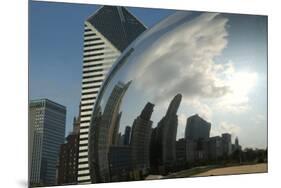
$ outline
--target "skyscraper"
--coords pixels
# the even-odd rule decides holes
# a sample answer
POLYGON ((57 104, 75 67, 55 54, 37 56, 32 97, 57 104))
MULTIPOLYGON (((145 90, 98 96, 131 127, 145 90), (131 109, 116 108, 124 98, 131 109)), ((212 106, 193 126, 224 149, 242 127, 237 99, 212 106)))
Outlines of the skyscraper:
POLYGON ((208 150, 209 148, 208 155, 209 153, 209 158, 210 160, 214 160, 216 161, 221 157, 223 156, 223 152, 222 137, 218 136, 213 136, 215 137, 210 137, 209 140, 208 145, 209 143, 208 150))
POLYGON ((77 183, 77 178, 78 170, 77 172, 78 166, 78 152, 79 146, 78 148, 79 140, 79 126, 80 122, 79 121, 79 117, 76 119, 74 116, 73 123, 73 130, 66 138, 66 143, 62 144, 60 148, 59 158, 58 171, 58 181, 57 179, 58 185, 78 184, 77 183))
POLYGON ((95 127, 93 131, 91 130, 91 137, 91 142, 95 147, 90 149, 90 155, 91 171, 91 179, 93 183, 100 182, 110 182, 110 173, 108 157, 109 147, 112 143, 114 132, 117 132, 116 127, 118 123, 119 109, 122 102, 122 99, 124 95, 131 83, 130 81, 126 84, 118 82, 114 87, 108 99, 103 112, 100 116, 99 120, 97 122, 94 118, 93 123, 95 127))
POLYGON ((119 143, 119 135, 120 121, 122 114, 122 112, 120 112, 117 117, 114 123, 116 125, 112 128, 114 128, 112 133, 112 137, 110 141, 110 144, 113 145, 118 145, 119 143))
POLYGON ((79 152, 78 179, 79 183, 91 183, 90 176, 88 158, 88 135, 92 111, 98 93, 103 81, 105 78, 108 71, 116 60, 129 44, 143 32, 146 30, 145 26, 126 9, 123 7, 103 6, 94 14, 85 21, 84 32, 84 46, 83 69, 82 91, 81 104, 81 114, 79 152))
POLYGON ((32 100, 29 105, 29 159, 29 184, 32 186, 37 186, 44 185, 42 186, 52 185, 56 185, 56 166, 58 161, 60 145, 64 143, 65 128, 66 114, 66 107, 54 102, 47 99, 41 99, 37 100, 32 100))
POLYGON ((124 143, 122 144, 126 145, 129 145, 130 144, 131 132, 131 127, 130 126, 126 126, 125 130, 124 139, 124 143))
POLYGON ((241 151, 242 149, 243 148, 239 145, 239 141, 237 136, 235 139, 235 143, 233 149, 233 151, 237 151, 235 150, 241 151))
POLYGON ((149 157, 150 157, 149 150, 150 142, 152 127, 152 123, 154 123, 150 120, 153 110, 154 106, 155 105, 149 102, 148 102, 142 111, 140 115, 135 119, 133 123, 132 130, 131 140, 130 144, 132 148, 132 158, 134 170, 138 173, 142 175, 144 175, 148 174, 150 166, 150 162, 149 157))
POLYGON ((185 132, 185 138, 189 140, 196 140, 201 139, 208 140, 209 138, 211 126, 211 124, 203 119, 197 114, 188 118, 187 120, 185 132))
POLYGON ((227 133, 223 133, 222 136, 223 153, 226 157, 227 156, 231 155, 232 151, 231 135, 232 134, 227 133))
POLYGON ((178 122, 177 113, 182 97, 182 95, 181 94, 177 94, 173 99, 170 104, 167 111, 165 116, 161 119, 157 126, 153 131, 153 136, 156 137, 152 139, 153 142, 151 148, 152 146, 153 153, 151 154, 152 160, 152 166, 157 167, 161 174, 166 173, 172 170, 176 163, 176 139, 178 122))

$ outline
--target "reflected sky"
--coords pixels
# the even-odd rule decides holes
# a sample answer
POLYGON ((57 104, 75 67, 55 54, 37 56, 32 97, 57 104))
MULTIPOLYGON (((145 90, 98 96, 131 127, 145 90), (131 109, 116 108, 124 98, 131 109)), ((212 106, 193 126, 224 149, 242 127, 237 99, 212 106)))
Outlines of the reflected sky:
POLYGON ((124 96, 120 108, 122 114, 119 131, 123 134, 126 126, 132 126, 134 120, 140 115, 141 111, 147 102, 155 104, 154 111, 151 118, 154 128, 165 114, 170 101, 178 92, 184 96, 178 112, 178 129, 177 138, 183 138, 187 118, 192 115, 198 114, 212 124, 211 131, 212 136, 218 135, 227 132, 239 137, 241 145, 245 147, 256 147, 265 148, 267 144, 267 99, 266 92, 267 52, 266 30, 267 22, 266 17, 209 13, 178 11, 161 22, 146 32, 133 43, 122 55, 128 58, 119 57, 119 68, 112 73, 108 83, 104 86, 104 90, 100 96, 100 105, 103 109, 113 89, 119 82, 126 83, 132 81, 124 96), (128 56, 129 49, 133 50, 128 56))

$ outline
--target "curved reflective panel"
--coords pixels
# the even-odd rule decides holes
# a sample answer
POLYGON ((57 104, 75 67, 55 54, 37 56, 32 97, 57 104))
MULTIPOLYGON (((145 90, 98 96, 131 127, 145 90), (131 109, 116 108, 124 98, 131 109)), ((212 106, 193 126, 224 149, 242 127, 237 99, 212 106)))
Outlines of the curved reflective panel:
POLYGON ((220 54, 227 44, 226 38, 227 34, 226 28, 227 20, 221 15, 213 13, 191 13, 179 11, 165 19, 144 33, 128 47, 112 68, 100 91, 93 111, 90 132, 90 170, 92 182, 104 182, 142 179, 152 171, 157 170, 161 173, 170 172, 176 164, 176 140, 179 134, 179 120, 178 113, 201 113, 195 108, 189 108, 191 102, 195 101, 199 96, 203 100, 222 96, 230 89, 222 83, 216 71, 222 66, 214 65, 213 59, 220 54))

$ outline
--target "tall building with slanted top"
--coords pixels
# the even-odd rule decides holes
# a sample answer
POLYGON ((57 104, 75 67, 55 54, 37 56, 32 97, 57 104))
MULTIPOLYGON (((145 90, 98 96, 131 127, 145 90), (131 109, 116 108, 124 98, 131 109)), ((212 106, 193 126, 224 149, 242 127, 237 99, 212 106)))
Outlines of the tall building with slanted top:
POLYGON ((82 92, 80 109, 81 111, 80 128, 79 147, 78 170, 78 183, 91 183, 88 154, 88 135, 92 112, 98 93, 103 81, 112 65, 130 43, 136 39, 140 34, 146 30, 146 27, 124 7, 107 6, 103 6, 85 21, 84 30, 84 42, 83 65, 82 92))
POLYGON ((133 123, 132 130, 131 140, 130 144, 132 148, 132 157, 134 169, 137 173, 142 175, 146 175, 149 173, 150 165, 150 158, 149 160, 150 154, 150 147, 149 149, 151 136, 152 128, 152 124, 151 117, 153 112, 154 104, 148 102, 145 106, 140 115, 135 119, 133 123))
POLYGON ((159 122, 157 127, 153 129, 151 143, 151 167, 162 174, 165 174, 173 170, 173 169, 176 164, 176 137, 177 133, 178 121, 177 111, 180 105, 181 99, 182 99, 182 95, 181 94, 177 94, 172 100, 164 117, 159 122))
POLYGON ((118 126, 118 119, 120 107, 121 103, 122 105, 122 100, 127 90, 131 83, 130 80, 127 84, 119 82, 115 85, 110 94, 104 108, 103 112, 98 115, 99 116, 98 121, 96 116, 94 118, 93 123, 95 127, 91 127, 90 136, 91 136, 90 140, 91 148, 89 148, 89 154, 90 152, 89 161, 91 169, 90 170, 91 180, 93 183, 110 182, 110 169, 108 157, 109 153, 110 145, 112 145, 112 142, 116 126, 118 126))

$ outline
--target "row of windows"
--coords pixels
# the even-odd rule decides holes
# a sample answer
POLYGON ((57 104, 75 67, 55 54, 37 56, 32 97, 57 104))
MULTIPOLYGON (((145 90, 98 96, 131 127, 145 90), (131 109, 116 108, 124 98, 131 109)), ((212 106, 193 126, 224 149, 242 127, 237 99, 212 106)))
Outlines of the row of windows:
POLYGON ((94 51, 103 50, 105 48, 103 47, 99 48, 91 49, 84 49, 84 54, 86 52, 90 52, 94 51))
MULTIPOLYGON (((82 98, 82 101, 93 100, 97 98, 95 97, 90 97, 86 98, 82 98)), ((85 104, 87 103, 82 103, 85 104)))
POLYGON ((88 168, 90 167, 84 167, 82 168, 78 168, 79 171, 86 170, 90 169, 88 168))
MULTIPOLYGON (((86 33, 88 34, 84 34, 84 37, 96 36, 96 34, 94 33, 86 33)), ((87 30, 90 31, 92 30, 87 30)))
POLYGON ((86 155, 82 156, 79 156, 79 159, 86 158, 88 158, 88 156, 86 155))
POLYGON ((83 120, 85 121, 81 121, 80 123, 90 123, 90 120, 83 120))
MULTIPOLYGON (((79 116, 82 118, 87 117, 91 117, 91 114, 87 114, 79 116)), ((82 128, 81 126, 80 129, 82 128)))
POLYGON ((95 41, 100 40, 100 38, 92 38, 88 39, 84 39, 84 42, 95 41))
MULTIPOLYGON (((100 80, 87 81, 81 83, 83 84, 87 84, 96 83, 103 82, 103 79, 98 79, 100 80)), ((85 99, 86 99, 86 98, 85 97, 85 99)))
POLYGON ((91 112, 93 110, 90 108, 86 109, 81 109, 81 112, 91 112))
POLYGON ((83 74, 94 72, 102 72, 103 71, 102 67, 101 69, 87 70, 83 71, 83 74))
POLYGON ((85 25, 84 32, 93 31, 91 29, 87 28, 87 25, 85 25))
POLYGON ((83 79, 91 78, 100 77, 104 75, 102 74, 97 74, 97 75, 83 76, 83 79))
POLYGON ((97 53, 95 54, 90 54, 82 56, 85 58, 90 57, 100 56, 105 54, 103 53, 97 53))
POLYGON ((84 44, 84 48, 87 47, 94 46, 103 45, 105 43, 103 42, 98 42, 100 43, 88 44, 84 44))
MULTIPOLYGON (((80 132, 80 135, 84 135, 89 133, 88 132, 80 132)), ((81 139, 80 138, 80 140, 81 140, 81 139)))
POLYGON ((84 105, 87 106, 93 106, 94 104, 95 103, 91 101, 87 103, 83 103, 83 107, 84 105))
POLYGON ((99 64, 85 65, 83 65, 83 68, 89 68, 101 66, 103 65, 103 63, 99 63, 99 64))
POLYGON ((90 92, 85 92, 81 94, 83 95, 96 94, 99 92, 97 91, 92 91, 90 92))
MULTIPOLYGON (((80 184, 81 183, 91 183, 90 180, 91 179, 86 179, 84 180, 78 180, 80 184)), ((84 175, 80 174, 82 175, 77 175, 80 176, 87 176, 83 174, 84 175)))
MULTIPOLYGON (((82 126, 81 125, 80 130, 83 129, 88 129, 90 127, 88 126, 82 126)), ((91 116, 91 115, 92 114, 88 115, 91 116)))
MULTIPOLYGON (((84 144, 80 144, 79 146, 81 147, 84 146, 88 146, 88 143, 84 144)), ((81 158, 80 156, 79 158, 81 158)))
POLYGON ((90 86, 86 86, 82 87, 82 90, 96 88, 100 88, 102 86, 100 85, 94 85, 90 86))
POLYGON ((84 60, 84 63, 92 62, 99 61, 103 60, 105 58, 98 58, 96 59, 84 60))
MULTIPOLYGON (((88 140, 88 138, 80 138, 80 141, 88 140)), ((81 147, 81 144, 80 145, 81 147)))
POLYGON ((79 152, 88 152, 88 149, 82 149, 84 150, 79 150, 79 152))

